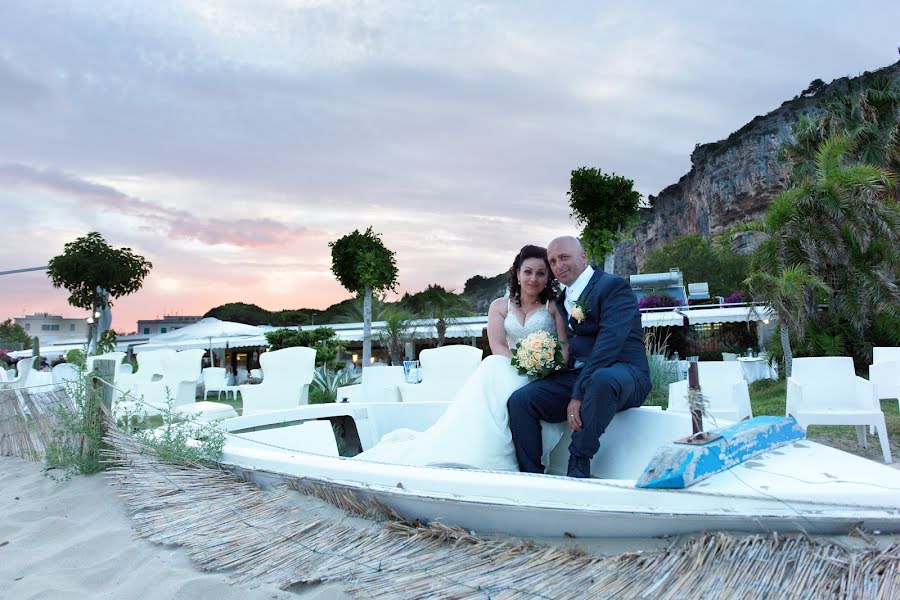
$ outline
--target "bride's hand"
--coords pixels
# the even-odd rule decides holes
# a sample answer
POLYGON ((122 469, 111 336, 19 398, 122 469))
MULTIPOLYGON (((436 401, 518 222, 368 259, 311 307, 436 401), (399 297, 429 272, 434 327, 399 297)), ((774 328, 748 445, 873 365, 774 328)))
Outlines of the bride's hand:
POLYGON ((580 431, 582 427, 582 422, 580 416, 581 401, 579 400, 571 399, 567 407, 567 421, 571 429, 575 432, 580 431))

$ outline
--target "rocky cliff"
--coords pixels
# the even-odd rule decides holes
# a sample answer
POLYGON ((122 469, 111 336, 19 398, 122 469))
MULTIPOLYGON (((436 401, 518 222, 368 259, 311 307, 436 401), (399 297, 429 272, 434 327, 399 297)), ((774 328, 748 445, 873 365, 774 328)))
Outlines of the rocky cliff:
MULTIPOLYGON (((900 62, 872 73, 867 73, 855 78, 841 78, 827 85, 811 85, 810 89, 765 115, 756 117, 724 140, 697 146, 691 156, 692 169, 676 183, 667 187, 656 196, 648 197, 651 207, 643 210, 631 240, 619 244, 616 249, 615 272, 624 275, 640 272, 648 253, 685 234, 716 235, 739 223, 757 219, 764 214, 772 198, 782 191, 786 184, 787 170, 776 158, 779 148, 791 135, 790 128, 801 114, 819 112, 824 101, 835 94, 845 92, 852 86, 864 85, 866 79, 878 73, 900 80, 900 62)), ((744 236, 738 249, 749 250, 755 247, 753 236, 744 236)))

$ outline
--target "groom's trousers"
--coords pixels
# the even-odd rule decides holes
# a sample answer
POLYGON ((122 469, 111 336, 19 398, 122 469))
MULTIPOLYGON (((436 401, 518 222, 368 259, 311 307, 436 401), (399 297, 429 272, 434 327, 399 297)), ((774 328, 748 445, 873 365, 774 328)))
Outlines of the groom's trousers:
MULTIPOLYGON (((566 410, 572 396, 572 390, 579 373, 576 369, 552 374, 546 378, 534 381, 515 391, 508 400, 509 422, 520 470, 524 472, 543 473, 541 428, 540 421, 562 422, 567 420, 566 410)), ((585 387, 580 412, 582 430, 573 433, 569 451, 571 456, 591 459, 599 448, 599 440, 614 416, 616 412, 641 405, 649 392, 649 386, 640 384, 638 373, 625 363, 617 363, 609 367, 596 370, 585 387)))

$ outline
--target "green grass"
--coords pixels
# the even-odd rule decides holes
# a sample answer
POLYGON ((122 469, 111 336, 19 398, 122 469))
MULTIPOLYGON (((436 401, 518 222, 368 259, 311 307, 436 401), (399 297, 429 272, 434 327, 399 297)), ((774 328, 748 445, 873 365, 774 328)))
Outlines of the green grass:
MULTIPOLYGON (((877 460, 882 460, 880 444, 877 435, 867 435, 868 448, 862 448, 857 443, 855 426, 809 426, 807 433, 809 439, 877 460)), ((786 407, 786 380, 765 380, 755 381, 749 385, 749 391, 753 416, 771 415, 776 416, 784 416, 786 407)), ((884 413, 890 444, 895 457, 900 456, 900 411, 897 400, 881 400, 881 407, 884 413)), ((667 389, 655 389, 644 405, 667 406, 667 389)))
MULTIPOLYGON (((855 426, 809 426, 806 436, 812 440, 837 447, 843 450, 871 458, 881 460, 882 454, 877 435, 867 435, 868 448, 862 448, 857 445, 855 426)), ((786 406, 786 380, 761 380, 750 384, 749 390, 753 416, 768 415, 784 416, 786 406)), ((892 452, 896 456, 900 450, 900 411, 897 400, 881 400, 881 408, 885 415, 887 430, 892 452)))

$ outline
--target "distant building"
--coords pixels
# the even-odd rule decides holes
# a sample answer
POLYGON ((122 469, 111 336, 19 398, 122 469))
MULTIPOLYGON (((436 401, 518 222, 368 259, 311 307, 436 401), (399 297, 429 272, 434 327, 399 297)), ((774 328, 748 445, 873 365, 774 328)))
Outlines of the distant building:
POLYGON ((13 318, 14 322, 22 327, 30 336, 38 338, 44 343, 66 340, 83 340, 88 337, 89 327, 85 317, 79 318, 65 318, 59 315, 52 315, 48 313, 36 313, 19 318, 13 318))
POLYGON ((168 332, 179 329, 197 322, 202 319, 202 316, 179 316, 166 315, 162 319, 146 320, 139 320, 137 323, 137 329, 136 333, 138 336, 155 335, 168 332))

